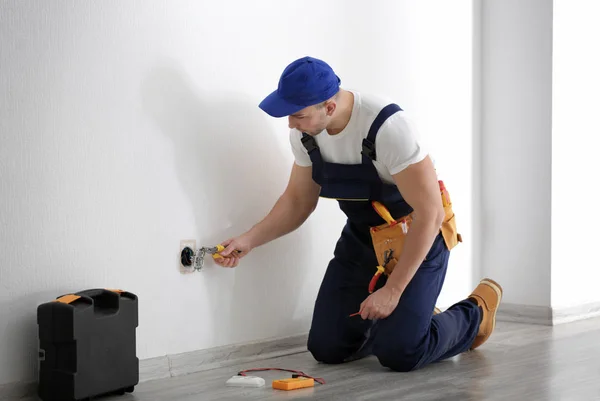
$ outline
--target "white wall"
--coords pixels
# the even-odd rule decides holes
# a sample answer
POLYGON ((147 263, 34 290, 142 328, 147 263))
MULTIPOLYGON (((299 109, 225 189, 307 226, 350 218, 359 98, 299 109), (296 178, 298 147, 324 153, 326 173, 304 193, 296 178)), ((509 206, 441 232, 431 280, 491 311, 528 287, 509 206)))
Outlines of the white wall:
POLYGON ((497 280, 505 289, 504 303, 550 307, 550 291, 551 180, 552 64, 552 0, 484 0, 482 6, 482 133, 481 175, 482 179, 482 267, 484 274, 497 280))
POLYGON ((597 1, 573 0, 554 0, 553 64, 552 173, 552 307, 565 308, 600 301, 600 293, 597 289, 597 284, 600 279, 600 265, 593 253, 598 245, 600 218, 597 212, 600 195, 597 184, 598 169, 595 163, 600 145, 598 123, 600 84, 600 57, 598 49, 600 5, 597 1))
POLYGON ((35 380, 37 345, 36 306, 64 293, 97 287, 124 288, 140 296, 139 358, 146 358, 253 340, 304 333, 308 330, 316 292, 344 219, 334 203, 325 202, 299 231, 253 252, 237 270, 220 269, 208 260, 204 272, 181 276, 177 268, 180 239, 195 238, 199 245, 212 245, 249 228, 268 212, 285 186, 292 159, 288 146, 286 121, 270 119, 256 107, 261 98, 275 88, 280 72, 291 60, 308 54, 326 59, 339 73, 345 86, 392 96, 412 114, 434 151, 441 172, 452 193, 465 242, 454 253, 440 305, 448 305, 467 295, 472 283, 473 222, 472 207, 472 23, 471 3, 380 1, 376 7, 360 1, 249 2, 147 1, 64 2, 32 0, 0 4, 0 303, 0 384, 35 380))
POLYGON ((596 261, 589 253, 595 248, 598 236, 594 229, 600 222, 595 211, 599 192, 595 183, 597 172, 593 164, 599 143, 597 125, 600 59, 596 50, 600 29, 596 21, 600 13, 600 5, 595 1, 533 0, 525 2, 516 0, 489 0, 482 3, 482 61, 483 127, 482 176, 483 266, 485 274, 497 278, 506 289, 504 303, 552 308, 556 324, 596 313, 600 295, 595 287, 600 275, 596 261))

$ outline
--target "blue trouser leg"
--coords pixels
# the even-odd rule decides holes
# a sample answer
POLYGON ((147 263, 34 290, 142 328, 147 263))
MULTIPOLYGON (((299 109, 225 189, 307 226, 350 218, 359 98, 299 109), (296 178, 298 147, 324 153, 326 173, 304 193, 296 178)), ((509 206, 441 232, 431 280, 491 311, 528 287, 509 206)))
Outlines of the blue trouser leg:
POLYGON ((365 251, 370 247, 351 234, 351 230, 345 229, 336 251, 336 256, 329 265, 317 298, 308 347, 317 360, 328 363, 338 363, 351 359, 363 347, 361 354, 371 350, 383 365, 397 371, 407 371, 420 368, 430 363, 457 355, 470 347, 477 333, 480 319, 480 309, 474 304, 465 300, 457 303, 440 315, 431 316, 444 281, 450 252, 446 249, 441 236, 437 237, 425 261, 420 267, 402 295, 397 307, 389 317, 376 322, 364 321, 358 316, 348 317, 350 313, 356 312, 368 295, 367 288, 368 282, 372 276, 376 262, 374 254, 365 251), (368 262, 364 255, 372 255, 368 262))
POLYGON ((362 302, 368 297, 368 284, 374 272, 374 266, 369 268, 364 256, 373 251, 361 243, 356 237, 348 224, 344 229, 336 247, 334 258, 330 261, 317 296, 308 341, 308 349, 318 361, 328 363, 341 363, 354 356, 367 339, 367 335, 372 322, 368 320, 364 320, 357 316, 349 318, 349 315, 358 311, 362 302))
POLYGON ((442 236, 438 235, 428 255, 403 293, 397 307, 389 317, 378 322, 374 336, 373 352, 384 366, 400 371, 414 370, 433 362, 448 358, 468 350, 478 332, 481 311, 474 303, 464 300, 454 305, 442 314, 432 316, 432 310, 441 290, 445 276, 450 252, 445 246, 442 236))
POLYGON ((365 341, 367 332, 372 322, 363 320, 359 317, 348 317, 352 313, 357 312, 361 301, 369 295, 365 288, 339 283, 347 273, 347 265, 343 265, 334 259, 330 263, 318 295, 307 345, 308 349, 318 361, 326 363, 342 363, 357 352, 365 341))

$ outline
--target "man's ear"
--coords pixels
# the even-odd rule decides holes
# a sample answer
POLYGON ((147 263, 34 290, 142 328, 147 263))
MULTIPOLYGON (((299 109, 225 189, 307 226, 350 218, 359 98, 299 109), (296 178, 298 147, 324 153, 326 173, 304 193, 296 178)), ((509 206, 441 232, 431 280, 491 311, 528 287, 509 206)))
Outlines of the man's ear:
POLYGON ((332 100, 328 100, 325 104, 326 111, 326 115, 331 116, 334 112, 337 106, 336 102, 332 100))

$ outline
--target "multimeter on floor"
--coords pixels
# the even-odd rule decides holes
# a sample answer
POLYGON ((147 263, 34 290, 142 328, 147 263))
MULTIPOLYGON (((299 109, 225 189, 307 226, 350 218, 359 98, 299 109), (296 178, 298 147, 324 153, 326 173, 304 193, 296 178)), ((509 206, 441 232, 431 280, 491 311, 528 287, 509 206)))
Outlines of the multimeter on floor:
POLYGON ((314 387, 314 378, 299 377, 290 378, 275 380, 272 383, 272 388, 282 390, 292 390, 311 387, 314 387))

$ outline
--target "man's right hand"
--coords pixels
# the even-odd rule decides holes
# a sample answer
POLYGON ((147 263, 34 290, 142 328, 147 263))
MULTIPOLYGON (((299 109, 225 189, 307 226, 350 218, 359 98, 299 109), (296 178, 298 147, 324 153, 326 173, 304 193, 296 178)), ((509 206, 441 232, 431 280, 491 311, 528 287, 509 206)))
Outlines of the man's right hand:
POLYGON ((226 248, 218 254, 224 257, 214 259, 217 264, 221 266, 230 268, 235 267, 239 264, 241 258, 248 254, 253 248, 249 236, 247 234, 226 240, 220 244, 226 248))

